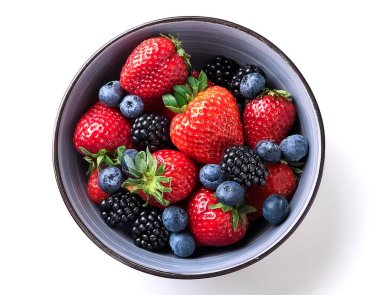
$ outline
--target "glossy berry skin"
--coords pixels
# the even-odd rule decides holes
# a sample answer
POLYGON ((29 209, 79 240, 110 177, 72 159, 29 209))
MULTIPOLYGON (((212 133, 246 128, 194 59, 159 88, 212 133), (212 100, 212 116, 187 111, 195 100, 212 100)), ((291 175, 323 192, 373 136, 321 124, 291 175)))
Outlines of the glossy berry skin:
POLYGON ((203 70, 206 74, 209 79, 216 85, 227 87, 232 77, 235 73, 238 68, 238 64, 234 60, 221 56, 216 56, 215 58, 209 61, 203 70))
POLYGON ((245 100, 244 96, 240 93, 240 84, 243 77, 251 73, 258 73, 262 76, 265 77, 265 75, 261 68, 255 65, 246 65, 240 67, 232 78, 228 88, 236 99, 241 103, 243 104, 245 100))
POLYGON ((221 170, 221 166, 216 164, 209 164, 202 167, 199 174, 200 181, 206 188, 214 190, 223 182, 224 178, 223 174, 221 170))
POLYGON ((163 148, 169 143, 169 133, 170 123, 168 119, 160 115, 153 113, 145 113, 137 118, 134 122, 132 128, 132 142, 138 147, 143 150, 144 150, 148 147, 151 152, 153 152, 163 148))
POLYGON ((179 232, 185 229, 188 223, 188 217, 186 212, 183 208, 176 206, 170 206, 166 208, 165 208, 162 215, 162 220, 165 227, 165 228, 171 232, 179 232))
POLYGON ((172 91, 173 86, 182 84, 186 82, 187 74, 187 66, 183 60, 178 54, 174 43, 167 38, 161 37, 156 37, 145 40, 135 48, 128 58, 121 72, 120 78, 120 82, 123 88, 128 92, 139 96, 143 100, 147 110, 153 110, 155 105, 161 101, 161 96, 172 91))
POLYGON ((133 119, 139 116, 143 113, 144 109, 144 103, 141 98, 135 95, 126 95, 122 100, 120 104, 120 110, 123 115, 124 116, 129 119, 133 119))
POLYGON ((307 155, 308 151, 308 142, 302 135, 296 134, 293 135, 289 136, 283 140, 280 144, 280 148, 283 156, 286 161, 298 161, 305 157, 307 155))
POLYGON ((281 155, 281 151, 279 146, 271 140, 263 140, 259 142, 258 142, 255 148, 255 150, 259 157, 263 160, 270 163, 275 163, 279 161, 280 161, 281 155))
POLYGON ((214 192, 205 188, 200 188, 191 198, 188 205, 189 227, 198 245, 203 246, 224 246, 236 243, 243 238, 246 233, 248 222, 244 225, 241 220, 239 222, 235 231, 234 231, 231 220, 232 220, 231 211, 223 212, 221 208, 215 209, 209 209, 209 206, 218 203, 218 199, 214 196, 214 192))
POLYGON ((263 206, 263 218, 271 224, 277 225, 283 222, 288 215, 290 210, 290 208, 289 203, 287 199, 280 195, 271 195, 264 201, 263 206))
POLYGON ((128 120, 122 116, 120 112, 114 108, 110 108, 99 102, 98 102, 89 109, 81 118, 77 124, 76 127, 73 138, 74 145, 78 152, 83 153, 79 148, 82 147, 92 153, 96 153, 101 149, 105 149, 112 152, 118 147, 123 145, 127 147, 127 148, 131 146, 131 126, 128 120))
MULTIPOLYGON (((183 153, 173 150, 166 149, 160 150, 151 155, 156 158, 159 166, 162 164, 165 164, 165 171, 162 176, 171 178, 171 192, 165 192, 163 196, 166 200, 173 204, 182 200, 188 196, 192 191, 196 185, 197 177, 197 170, 194 162, 187 156, 183 153)), ((149 199, 149 204, 155 207, 164 208, 164 206, 162 205, 151 196, 149 199)), ((146 201, 146 196, 142 191, 138 191, 139 195, 146 201)))
POLYGON ((220 203, 225 204, 223 205, 236 206, 241 204, 244 202, 245 192, 244 188, 238 183, 233 181, 225 181, 218 186, 215 194, 220 203))
POLYGON ((246 98, 251 98, 251 99, 255 97, 262 91, 265 86, 266 81, 264 77, 260 74, 255 72, 256 73, 251 73, 243 77, 240 83, 240 94, 246 98))
POLYGON ((178 256, 183 258, 188 257, 193 254, 193 253, 195 249, 195 241, 193 237, 190 233, 184 232, 180 233, 172 233, 169 240, 169 244, 174 254, 178 256))
POLYGON ((117 191, 121 188, 121 184, 123 183, 124 179, 122 171, 119 168, 115 167, 106 167, 99 172, 98 180, 99 184, 99 187, 105 192, 109 193, 113 193, 117 191))
POLYGON ((99 171, 95 168, 91 173, 88 180, 87 191, 88 195, 93 202, 98 205, 105 199, 109 196, 109 193, 103 192, 99 186, 98 179, 99 171))
POLYGON ((234 98, 228 90, 219 86, 213 86, 198 94, 194 100, 189 103, 184 113, 176 115, 171 123, 170 130, 170 136, 174 145, 181 151, 199 162, 209 164, 216 164, 220 163, 225 149, 232 145, 242 145, 244 141, 242 128, 238 106, 234 98))
POLYGON ((246 141, 249 147, 254 148, 259 141, 272 139, 275 143, 279 144, 282 139, 287 135, 295 120, 296 116, 296 111, 293 103, 286 98, 269 95, 266 95, 259 99, 255 99, 248 103, 245 108, 243 117, 244 121, 244 128, 246 141))
POLYGON ((268 172, 268 176, 266 180, 266 184, 263 186, 254 185, 246 190, 246 195, 245 200, 246 204, 253 206, 256 210, 256 211, 248 215, 249 219, 254 220, 262 216, 263 203, 265 199, 269 196, 273 194, 279 194, 290 200, 294 193, 296 189, 296 177, 293 172, 291 168, 287 165, 282 163, 277 163, 275 164, 268 164, 267 167, 268 172))
POLYGON ((157 208, 148 207, 139 214, 133 225, 132 229, 132 233, 135 245, 146 250, 151 251, 159 251, 165 249, 168 245, 170 234, 168 230, 163 226, 162 219, 162 215, 157 208))
POLYGON ((99 100, 106 105, 110 107, 114 107, 118 106, 124 94, 124 90, 121 86, 119 81, 110 81, 101 87, 99 91, 99 100))

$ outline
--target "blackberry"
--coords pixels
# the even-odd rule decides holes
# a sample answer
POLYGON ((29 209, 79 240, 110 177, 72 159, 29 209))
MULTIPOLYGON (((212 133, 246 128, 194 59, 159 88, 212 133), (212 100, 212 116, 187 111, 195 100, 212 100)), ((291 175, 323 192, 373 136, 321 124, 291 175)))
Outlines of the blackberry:
POLYGON ((239 66, 234 60, 226 58, 222 56, 216 56, 213 60, 209 61, 207 65, 202 69, 206 74, 209 80, 213 82, 214 84, 225 87, 229 87, 228 86, 231 80, 237 70, 239 66))
POLYGON ((222 171, 224 174, 225 179, 235 181, 244 186, 249 187, 254 183, 261 185, 265 185, 268 172, 264 164, 254 150, 246 146, 232 146, 225 151, 222 162, 222 171))
POLYGON ((146 149, 147 146, 152 153, 164 147, 169 141, 169 120, 163 116, 152 113, 147 113, 137 118, 134 123, 132 127, 132 142, 142 149, 146 149))
POLYGON ((245 100, 244 96, 241 95, 240 90, 240 83, 243 77, 248 74, 256 72, 263 76, 265 79, 265 75, 264 73, 261 69, 260 67, 253 65, 244 65, 246 66, 241 66, 235 73, 235 74, 230 81, 228 87, 231 92, 236 99, 240 102, 244 102, 245 100))
POLYGON ((125 224, 129 221, 135 221, 142 209, 143 202, 141 198, 136 194, 127 191, 121 190, 112 194, 106 199, 101 202, 100 206, 101 215, 105 221, 107 225, 111 227, 115 227, 119 224, 125 224))
POLYGON ((135 245, 141 248, 145 249, 149 251, 157 251, 162 250, 167 247, 170 235, 169 231, 164 227, 162 220, 162 213, 156 208, 148 207, 140 213, 138 217, 135 221, 132 230, 135 245))

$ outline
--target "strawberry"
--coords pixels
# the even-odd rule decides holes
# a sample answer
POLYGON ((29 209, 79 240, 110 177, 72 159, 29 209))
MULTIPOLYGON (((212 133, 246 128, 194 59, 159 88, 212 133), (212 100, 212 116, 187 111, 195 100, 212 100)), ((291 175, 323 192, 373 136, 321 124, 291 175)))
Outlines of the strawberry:
POLYGON ((242 205, 244 206, 234 207, 220 204, 214 194, 214 192, 205 188, 201 188, 193 195, 189 202, 188 209, 189 227, 196 241, 199 246, 226 246, 237 242, 243 238, 247 231, 248 225, 246 214, 254 211, 253 207, 242 205))
POLYGON ((207 78, 203 71, 201 72, 198 80, 191 76, 188 79, 188 85, 174 86, 174 96, 170 94, 163 96, 164 104, 171 110, 178 113, 172 120, 170 130, 170 136, 173 143, 178 149, 199 162, 208 164, 215 163, 220 163, 225 149, 233 145, 242 145, 244 141, 238 106, 232 94, 226 89, 219 86, 215 86, 207 88, 207 78))
POLYGON ((246 141, 249 147, 254 148, 258 142, 265 139, 270 140, 274 140, 278 145, 290 130, 296 118, 296 112, 295 107, 291 100, 291 95, 287 91, 281 90, 264 90, 260 96, 256 99, 254 99, 246 105, 243 116, 244 120, 244 128, 246 141))
POLYGON ((128 120, 122 116, 120 112, 116 109, 108 107, 98 101, 83 115, 77 124, 74 134, 73 141, 75 147, 80 154, 85 154, 81 148, 83 148, 91 153, 97 153, 99 150, 104 149, 108 151, 114 151, 118 146, 125 145, 127 148, 131 146, 131 126, 128 120))
POLYGON ((249 215, 250 220, 254 220, 262 216, 263 203, 266 198, 272 194, 278 194, 283 196, 289 200, 293 195, 295 191, 296 187, 296 177, 291 168, 287 164, 281 163, 267 165, 268 172, 268 176, 266 179, 266 185, 260 186, 255 184, 247 189, 245 199, 246 203, 256 208, 258 210, 249 215))
POLYGON ((179 40, 174 37, 169 35, 169 37, 164 36, 147 39, 137 46, 129 56, 121 72, 120 79, 121 86, 128 92, 137 95, 143 99, 146 110, 154 110, 156 105, 160 100, 162 95, 171 91, 174 85, 184 83, 188 74, 187 67, 189 63, 190 56, 184 51, 179 40))
POLYGON ((90 198, 94 203, 98 205, 100 204, 102 200, 106 199, 109 195, 108 193, 102 191, 99 186, 98 179, 99 171, 98 169, 94 169, 91 173, 88 180, 87 191, 88 194, 90 198))
POLYGON ((167 150, 160 150, 152 154, 147 150, 138 153, 134 162, 129 158, 126 159, 129 172, 134 178, 128 178, 122 186, 133 192, 137 193, 152 206, 163 208, 173 203, 179 202, 188 196, 195 187, 197 179, 197 171, 194 162, 184 154, 178 151, 166 149, 167 150))

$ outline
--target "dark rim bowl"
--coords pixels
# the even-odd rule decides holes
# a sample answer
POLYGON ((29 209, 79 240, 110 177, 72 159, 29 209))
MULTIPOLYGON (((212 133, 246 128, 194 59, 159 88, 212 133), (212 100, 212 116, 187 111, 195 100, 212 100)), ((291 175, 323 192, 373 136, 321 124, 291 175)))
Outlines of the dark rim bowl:
POLYGON ((155 275, 173 278, 205 278, 229 273, 255 263, 275 250, 294 232, 309 210, 317 193, 323 170, 325 146, 323 123, 317 103, 311 90, 301 73, 288 57, 272 43, 252 30, 224 20, 206 17, 173 17, 147 23, 123 33, 105 45, 88 60, 74 78, 65 94, 56 119, 53 150, 53 158, 56 180, 64 202, 73 218, 86 235, 100 248, 114 258, 131 267, 155 275), (85 110, 96 101, 99 87, 108 81, 117 79, 125 59, 135 46, 145 39, 159 33, 172 33, 182 39, 185 48, 192 56, 193 65, 198 68, 209 58, 219 54, 235 59, 241 64, 253 63, 259 65, 266 73, 271 84, 277 88, 289 90, 294 96, 297 110, 300 132, 309 140, 310 149, 307 162, 296 192, 291 201, 291 212, 285 222, 278 226, 270 226, 264 223, 259 227, 248 232, 246 237, 236 245, 211 249, 201 249, 190 259, 180 259, 170 253, 160 254, 148 252, 134 246, 132 240, 122 230, 111 230, 104 224, 96 207, 86 196, 86 188, 85 163, 72 146, 72 137, 76 123, 85 110))

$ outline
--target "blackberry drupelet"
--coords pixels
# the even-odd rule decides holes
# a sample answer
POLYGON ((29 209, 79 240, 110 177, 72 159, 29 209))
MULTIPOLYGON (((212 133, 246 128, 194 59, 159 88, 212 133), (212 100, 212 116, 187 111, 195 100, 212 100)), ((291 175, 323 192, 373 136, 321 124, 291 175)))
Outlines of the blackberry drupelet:
POLYGON ((225 179, 235 181, 244 186, 249 187, 253 184, 256 183, 260 185, 265 185, 268 174, 267 170, 263 163, 260 159, 258 155, 253 150, 246 146, 232 146, 225 151, 222 161, 222 172, 224 173, 225 179))
POLYGON ((169 231, 164 227, 162 220, 162 213, 156 208, 149 207, 143 210, 135 221, 132 230, 135 245, 141 248, 145 249, 149 251, 157 251, 162 250, 167 247, 170 235, 169 231))
POLYGON ((256 72, 257 73, 261 74, 264 78, 266 77, 264 73, 261 69, 260 67, 253 65, 244 65, 246 66, 241 66, 235 73, 233 77, 232 77, 228 86, 229 89, 238 102, 244 102, 245 100, 244 96, 241 95, 240 90, 240 83, 243 77, 248 74, 256 72))
POLYGON ((102 201, 99 207, 101 212, 101 215, 105 221, 107 225, 111 227, 115 227, 119 224, 125 224, 129 221, 133 222, 138 216, 142 209, 143 201, 138 195, 124 190, 121 190, 112 194, 106 199, 102 201))
POLYGON ((209 80, 213 82, 214 84, 225 87, 228 87, 229 84, 236 71, 238 70, 239 66, 234 60, 226 58, 222 56, 216 56, 213 60, 209 61, 207 65, 202 69, 206 74, 209 80))
POLYGON ((147 113, 137 118, 134 123, 132 127, 132 142, 142 149, 146 149, 147 146, 151 152, 156 151, 164 147, 169 141, 169 133, 170 123, 168 119, 160 115, 152 113, 147 113))

